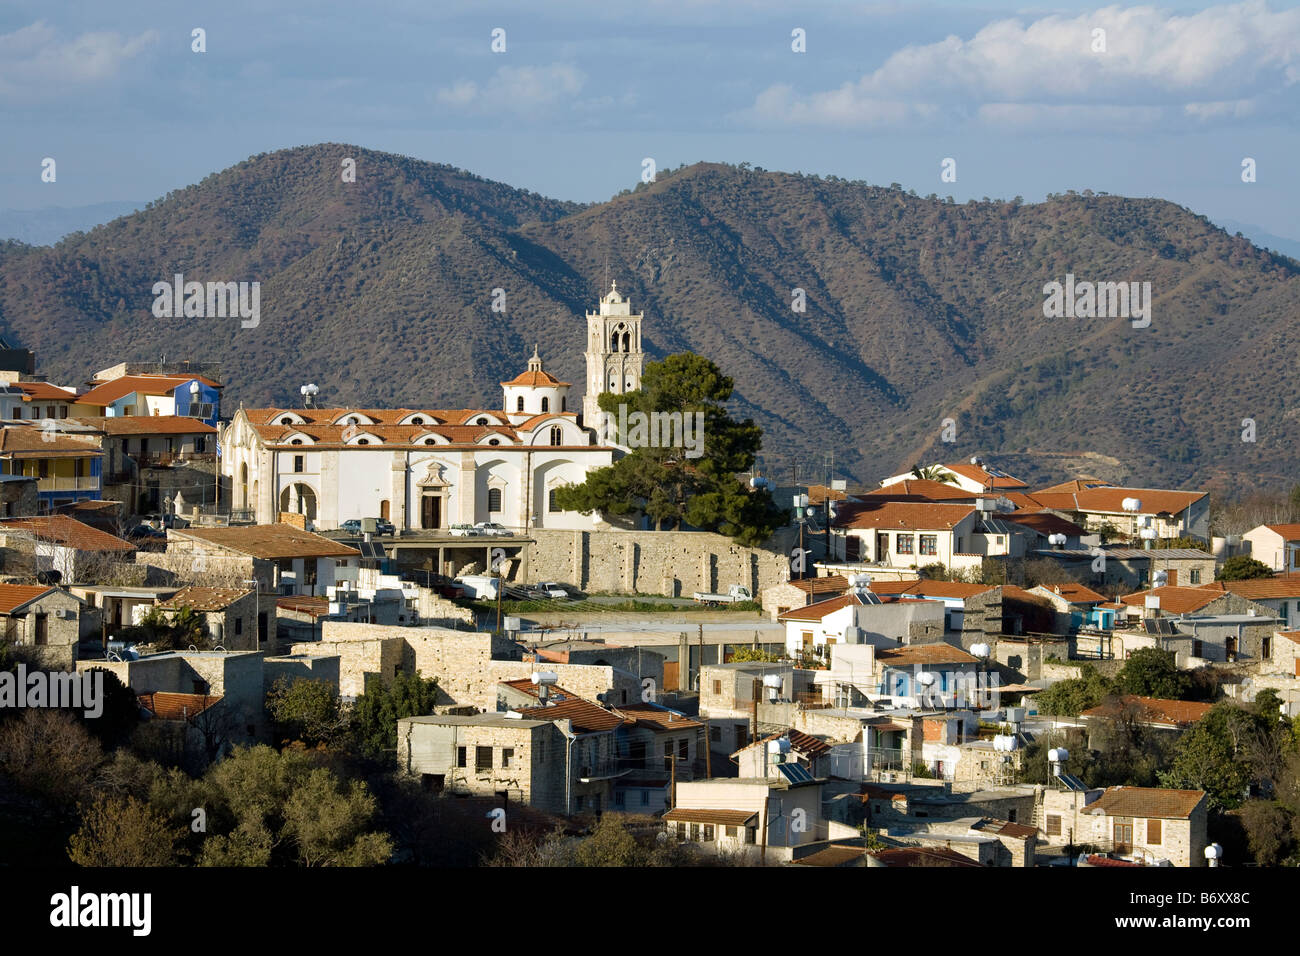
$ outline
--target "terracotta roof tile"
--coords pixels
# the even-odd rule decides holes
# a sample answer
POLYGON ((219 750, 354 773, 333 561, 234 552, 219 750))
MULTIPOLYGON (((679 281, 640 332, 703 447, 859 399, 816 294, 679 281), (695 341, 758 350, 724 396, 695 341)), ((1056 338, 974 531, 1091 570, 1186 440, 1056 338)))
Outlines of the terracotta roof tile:
POLYGON ((1172 490, 1118 487, 1109 486, 1075 491, 1037 491, 1031 496, 1044 507, 1060 510, 1114 514, 1121 515, 1126 514, 1121 505, 1125 498, 1136 498, 1142 502, 1141 514, 1177 514, 1206 496, 1206 492, 1188 492, 1172 490))
POLYGON ((165 609, 177 609, 188 607, 195 611, 221 611, 253 593, 251 589, 191 586, 183 588, 170 598, 156 605, 165 609))
POLYGON ((172 540, 190 539, 263 559, 283 559, 301 557, 347 557, 360 555, 358 550, 338 543, 328 538, 281 523, 281 524, 234 527, 172 529, 169 549, 172 540))
POLYGON ((154 692, 137 695, 139 703, 157 718, 167 720, 182 720, 194 717, 221 701, 223 697, 188 693, 154 692))
POLYGON ((1132 705, 1138 707, 1138 719, 1145 723, 1170 725, 1178 727, 1187 727, 1201 720, 1212 708, 1212 704, 1206 703, 1126 695, 1122 695, 1080 713, 1081 717, 1105 718, 1119 715, 1132 705))
POLYGON ((127 375, 98 384, 76 399, 77 403, 98 406, 107 406, 128 395, 138 392, 150 395, 164 395, 172 393, 176 388, 195 379, 213 387, 221 388, 217 383, 197 375, 185 376, 127 375))
POLYGON ((1228 591, 1250 600, 1269 599, 1287 599, 1300 598, 1300 574, 1292 573, 1277 575, 1267 578, 1226 581, 1217 581, 1203 587, 1224 591, 1228 591))
POLYGON ((677 807, 667 812, 661 819, 671 822, 682 822, 708 824, 719 826, 745 826, 757 820, 757 811, 726 809, 693 809, 677 807))
POLYGON ((629 720, 631 725, 646 726, 654 730, 669 731, 696 729, 703 727, 703 723, 690 717, 650 703, 629 704, 616 707, 617 712, 629 720))
POLYGON ((981 867, 980 863, 945 847, 909 847, 874 851, 869 854, 888 867, 921 867, 948 866, 981 867))
POLYGON ((575 732, 584 733, 614 730, 625 723, 624 719, 616 713, 558 687, 551 687, 547 704, 513 709, 527 719, 557 721, 567 719, 571 721, 575 732))
POLYGON ((1295 540, 1300 540, 1300 524, 1295 523, 1268 524, 1266 527, 1282 536, 1286 540, 1290 541, 1295 540))
POLYGON ((73 392, 46 382, 13 382, 12 386, 24 392, 28 399, 73 402, 77 401, 77 395, 73 392))
POLYGON ((0 531, 22 531, 60 546, 86 552, 135 551, 136 547, 131 543, 65 515, 55 514, 42 516, 0 520, 0 531))
POLYGON ((995 488, 1019 489, 1028 487, 1026 483, 1012 476, 1003 474, 995 475, 981 466, 968 463, 957 463, 942 466, 953 472, 969 479, 980 482, 983 486, 995 488))
POLYGON ((835 527, 861 529, 888 529, 908 531, 950 530, 974 511, 973 506, 924 502, 887 501, 876 505, 866 504, 845 506, 835 521, 835 527))
POLYGON ((1223 597, 1223 593, 1214 589, 1199 587, 1167 586, 1141 591, 1119 597, 1122 603, 1130 607, 1145 607, 1145 598, 1149 595, 1157 595, 1160 599, 1160 611, 1177 614, 1192 613, 1223 597))
POLYGON ((1140 818, 1184 819, 1190 816, 1196 807, 1206 796, 1205 791, 1119 786, 1109 788, 1095 801, 1084 808, 1081 812, 1140 818))
POLYGON ((1028 593, 1035 593, 1041 590, 1049 592, 1071 603, 1101 603, 1106 601, 1106 597, 1079 583, 1067 582, 1067 583, 1048 585, 1040 585, 1028 593))
POLYGON ((197 418, 171 415, 172 416, 145 416, 81 417, 73 420, 101 430, 110 436, 137 435, 216 434, 216 429, 197 418))
POLYGON ((848 589, 848 579, 841 575, 824 576, 796 579, 791 579, 788 583, 810 594, 818 594, 832 592, 841 592, 848 589))
POLYGON ((11 584, 0 584, 0 614, 9 614, 22 607, 57 589, 47 586, 31 586, 11 584))
POLYGON ((868 500, 887 498, 937 502, 959 500, 972 501, 976 494, 952 484, 925 479, 904 479, 863 493, 857 497, 868 500))

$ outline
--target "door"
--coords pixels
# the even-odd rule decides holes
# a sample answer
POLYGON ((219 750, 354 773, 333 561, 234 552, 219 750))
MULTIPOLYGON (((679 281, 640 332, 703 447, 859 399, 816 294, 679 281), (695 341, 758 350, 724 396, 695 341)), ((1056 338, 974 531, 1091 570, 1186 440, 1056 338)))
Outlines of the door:
POLYGON ((1236 637, 1227 637, 1225 643, 1225 651, 1226 659, 1230 662, 1235 661, 1238 653, 1238 641, 1236 637))
POLYGON ((1115 850, 1119 852, 1126 852, 1131 849, 1133 836, 1133 828, 1131 819, 1121 820, 1117 819, 1113 826, 1113 834, 1115 850))
POLYGON ((876 546, 875 559, 877 563, 886 563, 889 552, 889 535, 886 533, 877 533, 876 538, 876 546))
POLYGON ((1178 586, 1178 571, 1175 569, 1167 569, 1167 582, 1168 586, 1178 586))
POLYGON ((390 520, 390 501, 387 499, 383 499, 380 504, 380 518, 386 521, 390 520))
POLYGON ((423 495, 421 501, 421 528, 441 528, 441 495, 423 495))
POLYGON ((678 689, 679 683, 679 664, 675 661, 665 661, 663 666, 664 670, 664 690, 674 690, 678 689))

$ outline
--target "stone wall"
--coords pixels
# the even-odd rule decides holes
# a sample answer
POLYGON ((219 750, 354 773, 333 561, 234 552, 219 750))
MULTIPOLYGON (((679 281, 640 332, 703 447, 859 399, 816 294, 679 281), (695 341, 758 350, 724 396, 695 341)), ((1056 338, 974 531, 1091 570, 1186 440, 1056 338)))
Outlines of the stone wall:
POLYGON ((269 692, 276 680, 282 677, 291 683, 304 679, 322 681, 338 690, 340 678, 340 658, 335 656, 315 656, 300 654, 295 656, 269 657, 263 658, 263 693, 269 692))
POLYGON ((339 661, 339 693, 345 697, 355 697, 364 693, 366 679, 376 675, 386 682, 392 680, 402 662, 405 646, 402 637, 383 637, 375 639, 307 642, 290 645, 289 656, 337 657, 339 661))
POLYGON ((724 536, 707 532, 602 530, 598 531, 532 530, 533 541, 520 573, 530 582, 551 580, 569 583, 585 591, 689 597, 694 591, 724 591, 732 584, 746 585, 757 600, 761 590, 787 580, 789 569, 789 545, 793 532, 785 528, 760 548, 743 547, 724 536))

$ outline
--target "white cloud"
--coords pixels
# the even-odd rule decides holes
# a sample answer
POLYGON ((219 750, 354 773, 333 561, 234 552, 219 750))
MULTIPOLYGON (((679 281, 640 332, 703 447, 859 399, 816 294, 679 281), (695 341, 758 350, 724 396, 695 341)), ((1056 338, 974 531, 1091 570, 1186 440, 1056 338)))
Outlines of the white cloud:
POLYGON ((586 79, 584 72, 568 64, 554 64, 547 66, 500 67, 488 81, 481 85, 469 80, 461 80, 449 87, 440 88, 435 95, 438 102, 449 107, 480 112, 529 112, 555 103, 563 99, 571 99, 581 91, 586 79))
POLYGON ((121 67, 157 41, 159 36, 153 29, 127 38, 116 32, 98 32, 84 33, 71 38, 61 38, 56 30, 42 20, 0 37, 0 95, 13 96, 21 95, 42 98, 67 92, 71 89, 105 81, 116 75, 121 67))
POLYGON ((888 126, 926 116, 954 118, 971 115, 998 122, 1014 121, 1018 113, 1069 122, 1075 106, 1151 109, 1158 115, 1188 116, 1201 119, 1234 118, 1264 111, 1269 101, 1290 102, 1289 88, 1300 79, 1300 9, 1274 12, 1260 0, 1179 15, 1153 6, 1129 7, 1112 6, 1074 17, 1052 15, 1027 23, 1015 18, 991 22, 968 39, 952 36, 931 44, 905 47, 892 54, 879 69, 835 90, 798 94, 787 85, 774 85, 760 93, 741 119, 761 124, 888 126), (1093 51, 1097 29, 1104 30, 1105 51, 1093 51))

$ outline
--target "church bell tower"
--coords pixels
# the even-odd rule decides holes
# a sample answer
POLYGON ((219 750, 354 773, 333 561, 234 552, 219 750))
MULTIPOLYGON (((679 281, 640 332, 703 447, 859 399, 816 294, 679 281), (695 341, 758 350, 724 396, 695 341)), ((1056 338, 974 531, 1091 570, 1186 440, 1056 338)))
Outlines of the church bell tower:
POLYGON ((600 432, 605 414, 600 408, 597 399, 605 391, 621 394, 640 389, 644 358, 641 341, 642 314, 632 312, 629 300, 618 292, 616 282, 612 282, 610 290, 600 299, 598 312, 587 312, 587 349, 585 353, 587 372, 586 390, 583 407, 583 424, 600 432))

